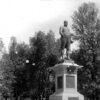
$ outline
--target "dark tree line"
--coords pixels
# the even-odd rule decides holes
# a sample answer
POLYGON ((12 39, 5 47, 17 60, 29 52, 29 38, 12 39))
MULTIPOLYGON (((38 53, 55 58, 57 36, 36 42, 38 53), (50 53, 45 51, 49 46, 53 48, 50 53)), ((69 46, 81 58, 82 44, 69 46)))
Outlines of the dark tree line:
POLYGON ((3 73, 2 85, 4 85, 5 86, 0 88, 2 88, 2 93, 5 98, 11 96, 15 98, 17 100, 21 98, 24 98, 29 97, 33 99, 37 99, 41 100, 43 98, 48 98, 50 94, 54 91, 54 83, 49 81, 49 76, 50 74, 49 67, 51 67, 57 63, 60 54, 59 53, 59 40, 56 40, 53 32, 51 31, 48 32, 47 35, 41 31, 40 31, 36 33, 35 36, 30 38, 30 43, 31 44, 27 45, 24 43, 17 43, 17 41, 15 37, 12 37, 10 42, 9 53, 4 53, 2 58, 1 61, 1 65, 3 73))

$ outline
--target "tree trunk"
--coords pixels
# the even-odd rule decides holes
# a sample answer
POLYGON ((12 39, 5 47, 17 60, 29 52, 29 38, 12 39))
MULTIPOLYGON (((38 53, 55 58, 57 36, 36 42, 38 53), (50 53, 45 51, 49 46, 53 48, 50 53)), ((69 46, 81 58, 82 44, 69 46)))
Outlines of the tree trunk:
POLYGON ((18 100, 18 97, 15 97, 15 100, 18 100))
POLYGON ((5 100, 7 100, 7 97, 5 97, 5 100))

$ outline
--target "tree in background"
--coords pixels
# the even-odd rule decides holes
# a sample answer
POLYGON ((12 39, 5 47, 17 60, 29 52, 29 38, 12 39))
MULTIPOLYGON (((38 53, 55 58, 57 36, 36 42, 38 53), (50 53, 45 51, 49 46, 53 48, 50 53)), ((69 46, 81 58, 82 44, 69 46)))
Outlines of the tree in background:
POLYGON ((1 59, 3 54, 6 53, 5 47, 3 42, 1 37, 0 40, 0 59, 1 59))
POLYGON ((47 48, 47 56, 48 54, 47 61, 48 67, 54 66, 58 61, 58 59, 60 56, 60 51, 59 53, 60 49, 60 45, 59 47, 60 43, 58 42, 59 41, 55 39, 55 37, 54 33, 50 30, 47 34, 46 36, 47 48))
POLYGON ((11 60, 10 59, 8 54, 6 53, 4 45, 2 39, 0 39, 0 92, 5 99, 6 99, 10 96, 12 92, 12 88, 11 85, 14 79, 14 77, 12 71, 14 69, 11 68, 12 64, 11 60))
POLYGON ((91 100, 94 99, 92 100, 96 99, 97 96, 96 89, 98 77, 97 70, 96 62, 97 54, 97 50, 99 46, 100 42, 97 41, 100 41, 99 39, 97 39, 100 33, 100 27, 97 26, 100 26, 100 23, 98 23, 98 10, 95 5, 94 3, 85 3, 81 5, 77 11, 75 11, 72 17, 73 21, 72 27, 76 34, 79 38, 80 44, 80 50, 76 52, 75 53, 77 54, 73 54, 74 60, 79 64, 83 65, 84 67, 79 71, 78 76, 79 85, 78 86, 79 91, 85 95, 87 97, 91 98, 91 100))
POLYGON ((56 42, 55 38, 54 33, 51 31, 48 32, 47 35, 41 31, 38 31, 34 37, 30 38, 30 43, 31 44, 27 45, 24 43, 17 43, 17 41, 16 37, 11 37, 9 49, 9 53, 4 53, 2 59, 1 58, 0 69, 1 69, 3 78, 1 80, 2 85, 1 88, 2 91, 1 92, 6 99, 9 97, 14 97, 16 100, 27 97, 36 98, 40 99, 46 97, 44 98, 48 98, 51 93, 53 93, 54 89, 54 82, 49 81, 50 71, 49 72, 49 67, 51 67, 55 65, 58 61, 59 53, 59 44, 58 39, 56 42))
POLYGON ((48 32, 47 35, 40 31, 36 33, 35 37, 32 37, 30 41, 30 48, 31 54, 30 56, 32 57, 29 57, 33 64, 34 63, 35 63, 34 68, 32 65, 31 70, 32 71, 31 74, 32 72, 31 77, 31 81, 32 81, 31 83, 33 87, 32 86, 33 90, 37 93, 35 93, 38 97, 40 99, 44 97, 48 97, 50 94, 52 90, 51 89, 52 85, 53 87, 52 82, 50 86, 49 84, 50 82, 49 79, 49 70, 48 68, 56 64, 58 61, 59 47, 58 49, 57 45, 58 47, 57 42, 55 39, 54 33, 51 31, 48 32))
POLYGON ((45 34, 42 32, 40 31, 36 33, 35 37, 31 38, 30 42, 31 46, 30 46, 32 50, 33 48, 33 53, 32 53, 34 57, 33 58, 33 62, 31 62, 35 64, 35 65, 31 67, 31 75, 30 73, 31 80, 30 80, 32 88, 31 89, 36 92, 34 93, 36 94, 38 99, 41 99, 42 95, 43 97, 43 92, 45 84, 46 78, 47 80, 45 73, 46 75, 46 60, 47 56, 46 53, 47 47, 46 43, 45 34))
MULTIPOLYGON (((12 71, 14 78, 15 76, 14 80, 11 85, 12 89, 13 93, 12 91, 14 98, 15 96, 16 100, 17 100, 19 96, 19 99, 23 93, 27 91, 27 82, 26 78, 27 80, 26 76, 27 72, 26 74, 26 68, 25 70, 26 66, 26 61, 28 57, 29 47, 29 46, 24 43, 19 43, 21 44, 17 43, 17 41, 15 37, 11 37, 10 45, 9 48, 9 52, 8 57, 9 55, 10 60, 12 63, 12 65, 10 65, 10 68, 14 70, 12 71)), ((10 71, 9 73, 11 73, 10 71)), ((8 63, 9 65, 9 62, 8 63)))
POLYGON ((15 65, 15 70, 14 74, 16 78, 15 79, 16 83, 13 84, 14 90, 13 88, 14 94, 14 96, 17 97, 21 98, 22 95, 28 91, 27 80, 27 74, 26 67, 27 69, 26 62, 28 57, 29 47, 29 46, 24 43, 19 43, 21 44, 17 44, 16 48, 16 52, 15 61, 14 59, 15 63, 16 67, 15 65))
POLYGON ((10 59, 9 55, 7 54, 3 54, 3 56, 0 62, 0 71, 1 69, 0 73, 1 79, 0 80, 1 84, 0 89, 2 94, 5 99, 6 99, 12 95, 13 91, 12 83, 16 82, 15 81, 15 79, 14 81, 15 77, 13 73, 14 68, 13 70, 13 64, 11 60, 10 59))

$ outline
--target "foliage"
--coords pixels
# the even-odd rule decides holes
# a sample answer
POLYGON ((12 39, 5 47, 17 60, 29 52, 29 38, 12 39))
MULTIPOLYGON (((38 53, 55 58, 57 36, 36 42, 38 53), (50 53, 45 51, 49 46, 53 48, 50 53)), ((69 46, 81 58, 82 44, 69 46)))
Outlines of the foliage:
POLYGON ((100 28, 97 26, 100 25, 100 23, 98 23, 98 11, 94 3, 86 3, 82 4, 79 8, 78 11, 75 11, 74 14, 72 18, 73 19, 73 23, 72 27, 76 34, 79 38, 80 44, 80 50, 74 53, 73 54, 74 60, 79 64, 83 65, 84 67, 79 71, 78 76, 79 76, 78 79, 79 83, 78 87, 80 92, 81 92, 86 96, 90 98, 94 98, 93 99, 97 97, 96 94, 96 83, 98 79, 97 78, 97 69, 96 62, 97 54, 97 50, 99 47, 99 43, 100 45, 99 41, 100 41, 98 37, 100 33, 100 28))
POLYGON ((40 98, 40 96, 44 97, 48 97, 46 96, 50 95, 50 90, 51 92, 49 84, 49 72, 48 67, 50 67, 50 66, 55 64, 57 61, 57 55, 54 55, 58 53, 53 54, 55 53, 53 52, 56 52, 55 44, 56 42, 55 43, 54 33, 50 31, 46 36, 43 32, 39 31, 36 35, 35 37, 31 38, 31 43, 29 43, 33 45, 31 45, 31 49, 33 50, 33 56, 34 54, 33 61, 35 64, 33 71, 34 71, 33 75, 33 79, 32 79, 34 82, 33 90, 34 89, 36 90, 39 97, 37 98, 40 98), (51 59, 54 58, 54 63, 51 62, 51 59), (36 86, 37 83, 37 88, 36 86), (49 94, 46 94, 47 93, 49 94))
POLYGON ((36 33, 35 36, 30 38, 30 43, 31 44, 27 45, 24 43, 17 43, 17 41, 16 37, 11 37, 9 49, 9 53, 4 53, 2 58, 0 62, 1 76, 0 82, 1 86, 0 85, 1 92, 5 97, 10 96, 14 96, 16 100, 18 100, 18 98, 28 97, 28 96, 34 99, 34 98, 38 98, 39 99, 44 97, 48 98, 51 93, 53 93, 54 89, 54 81, 49 81, 50 75, 51 75, 48 68, 55 65, 58 61, 59 53, 59 40, 56 41, 55 37, 53 32, 51 31, 48 32, 47 35, 41 31, 40 31, 36 33))
POLYGON ((13 85, 14 89, 13 89, 15 97, 16 96, 22 96, 20 95, 27 91, 27 80, 26 76, 27 72, 26 74, 26 68, 25 70, 26 66, 26 64, 25 66, 26 62, 29 49, 27 45, 24 44, 26 43, 21 43, 23 44, 17 44, 16 51, 15 60, 14 61, 15 65, 15 69, 14 74, 16 77, 15 81, 17 82, 14 84, 13 85))
POLYGON ((10 66, 12 65, 12 63, 7 53, 6 53, 4 45, 2 40, 0 37, 0 94, 1 92, 4 97, 8 97, 12 91, 12 89, 11 85, 14 78, 12 74, 12 70, 10 66))
POLYGON ((12 94, 13 86, 12 88, 12 83, 16 82, 14 81, 15 77, 13 74, 13 69, 12 65, 13 65, 11 60, 10 59, 9 55, 7 54, 3 54, 3 56, 0 63, 0 71, 1 69, 0 74, 1 72, 0 77, 1 75, 0 79, 0 83, 1 85, 0 86, 1 92, 4 97, 8 97, 12 94))
POLYGON ((1 37, 0 39, 0 52, 3 53, 4 45, 1 37))

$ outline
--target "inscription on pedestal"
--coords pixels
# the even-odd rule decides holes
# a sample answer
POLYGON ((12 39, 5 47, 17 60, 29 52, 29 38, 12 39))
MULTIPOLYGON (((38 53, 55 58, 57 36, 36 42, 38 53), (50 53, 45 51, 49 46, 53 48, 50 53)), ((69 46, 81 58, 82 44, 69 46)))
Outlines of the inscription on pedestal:
POLYGON ((75 88, 75 77, 73 76, 66 75, 66 88, 75 88))
POLYGON ((79 100, 79 98, 77 97, 69 97, 68 100, 79 100))

